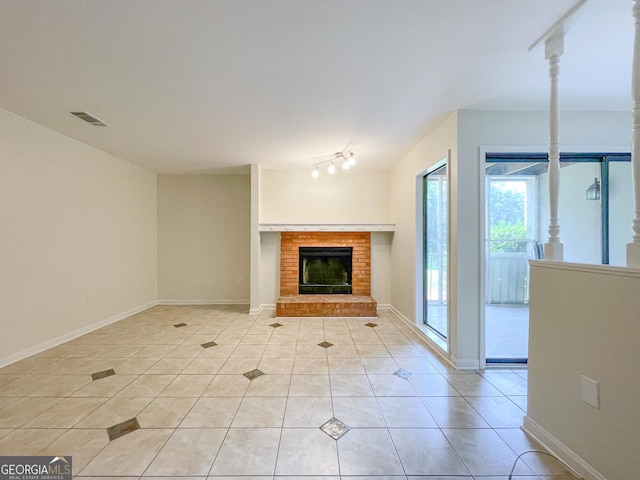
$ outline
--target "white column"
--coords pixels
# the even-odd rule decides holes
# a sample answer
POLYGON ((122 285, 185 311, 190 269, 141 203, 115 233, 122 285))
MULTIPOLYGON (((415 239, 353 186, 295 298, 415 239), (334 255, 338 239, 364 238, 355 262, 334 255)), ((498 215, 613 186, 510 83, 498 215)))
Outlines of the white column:
POLYGON ((261 309, 260 280, 261 246, 259 229, 260 209, 260 195, 261 173, 260 165, 256 164, 251 164, 251 186, 250 241, 251 248, 250 259, 250 313, 255 314, 260 313, 261 309))
POLYGON ((632 175, 634 190, 635 214, 632 225, 633 233, 632 243, 627 244, 627 267, 634 268, 640 268, 640 0, 633 0, 633 15, 635 23, 635 31, 632 74, 632 116, 633 120, 632 129, 632 175))
POLYGON ((545 57, 549 65, 550 86, 549 161, 549 190, 550 220, 548 230, 549 236, 548 241, 544 246, 544 260, 563 261, 563 246, 559 237, 560 229, 558 221, 559 187, 560 166, 559 159, 559 122, 558 89, 559 60, 563 52, 563 33, 557 33, 548 38, 545 42, 545 57))

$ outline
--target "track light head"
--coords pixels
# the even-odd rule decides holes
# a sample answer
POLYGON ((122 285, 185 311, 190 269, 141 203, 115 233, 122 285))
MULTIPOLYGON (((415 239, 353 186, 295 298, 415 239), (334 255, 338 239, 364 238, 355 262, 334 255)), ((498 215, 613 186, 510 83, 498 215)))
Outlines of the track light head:
POLYGON ((336 169, 336 161, 341 160, 342 162, 342 169, 347 170, 355 164, 355 157, 352 149, 348 149, 348 153, 346 149, 340 152, 337 152, 330 158, 323 159, 312 165, 312 178, 318 178, 320 171, 320 167, 329 164, 326 171, 330 174, 334 174, 336 169))

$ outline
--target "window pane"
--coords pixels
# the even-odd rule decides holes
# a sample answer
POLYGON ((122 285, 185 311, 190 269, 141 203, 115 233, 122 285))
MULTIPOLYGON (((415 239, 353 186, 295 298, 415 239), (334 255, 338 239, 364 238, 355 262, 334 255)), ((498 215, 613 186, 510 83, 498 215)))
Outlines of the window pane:
POLYGON ((634 216, 633 184, 631 178, 631 162, 609 162, 609 260, 611 265, 626 266, 626 244, 631 242, 633 233, 631 226, 634 216))
POLYGON ((446 338, 447 334, 447 216, 447 190, 446 165, 430 173, 424 177, 424 297, 424 323, 433 329, 437 333, 446 338))

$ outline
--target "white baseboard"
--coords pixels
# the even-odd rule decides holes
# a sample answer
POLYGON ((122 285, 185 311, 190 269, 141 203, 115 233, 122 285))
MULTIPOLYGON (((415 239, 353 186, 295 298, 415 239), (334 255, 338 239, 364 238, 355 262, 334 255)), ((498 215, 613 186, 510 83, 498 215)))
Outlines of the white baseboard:
POLYGON ((256 315, 260 315, 263 311, 268 310, 275 310, 277 305, 273 304, 263 304, 258 307, 258 308, 249 310, 249 314, 256 315))
POLYGON ((476 370, 480 368, 480 362, 476 359, 459 359, 452 355, 451 355, 450 359, 450 363, 457 369, 462 370, 476 370))
POLYGON ((523 420, 523 425, 521 428, 537 440, 548 450, 560 459, 574 471, 574 473, 586 480, 607 480, 606 478, 558 439, 536 422, 526 415, 523 420))
POLYGON ((392 310, 392 308, 391 304, 379 304, 381 303, 377 304, 377 309, 386 310, 392 310))
POLYGON ((135 314, 157 305, 157 301, 152 301, 145 304, 124 311, 105 319, 80 328, 42 343, 5 357, 0 358, 0 368, 4 367, 62 344, 86 334, 116 322, 135 314))
POLYGON ((436 354, 453 367, 458 368, 463 368, 461 367, 456 367, 452 362, 447 352, 435 341, 431 338, 410 319, 407 317, 393 305, 389 305, 389 309, 420 337, 422 339, 430 346, 432 347, 436 354))
POLYGON ((157 302, 158 305, 249 305, 249 299, 162 299, 157 302))
POLYGON ((394 306, 390 304, 389 306, 389 310, 390 310, 397 316, 406 323, 410 326, 412 326, 413 322, 394 306))

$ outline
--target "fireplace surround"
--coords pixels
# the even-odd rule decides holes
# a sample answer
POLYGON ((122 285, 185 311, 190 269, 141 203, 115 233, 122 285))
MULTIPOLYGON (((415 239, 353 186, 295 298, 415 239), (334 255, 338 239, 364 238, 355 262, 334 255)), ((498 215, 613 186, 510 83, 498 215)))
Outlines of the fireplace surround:
POLYGON ((280 250, 280 296, 290 296, 299 294, 299 247, 352 247, 352 295, 371 295, 371 275, 370 232, 282 232, 280 250))
POLYGON ((280 246, 280 296, 276 308, 276 316, 348 316, 375 317, 377 304, 371 296, 371 232, 282 232, 280 246), (329 248, 351 249, 351 293, 328 294, 324 293, 300 294, 300 248, 324 249, 329 248))

